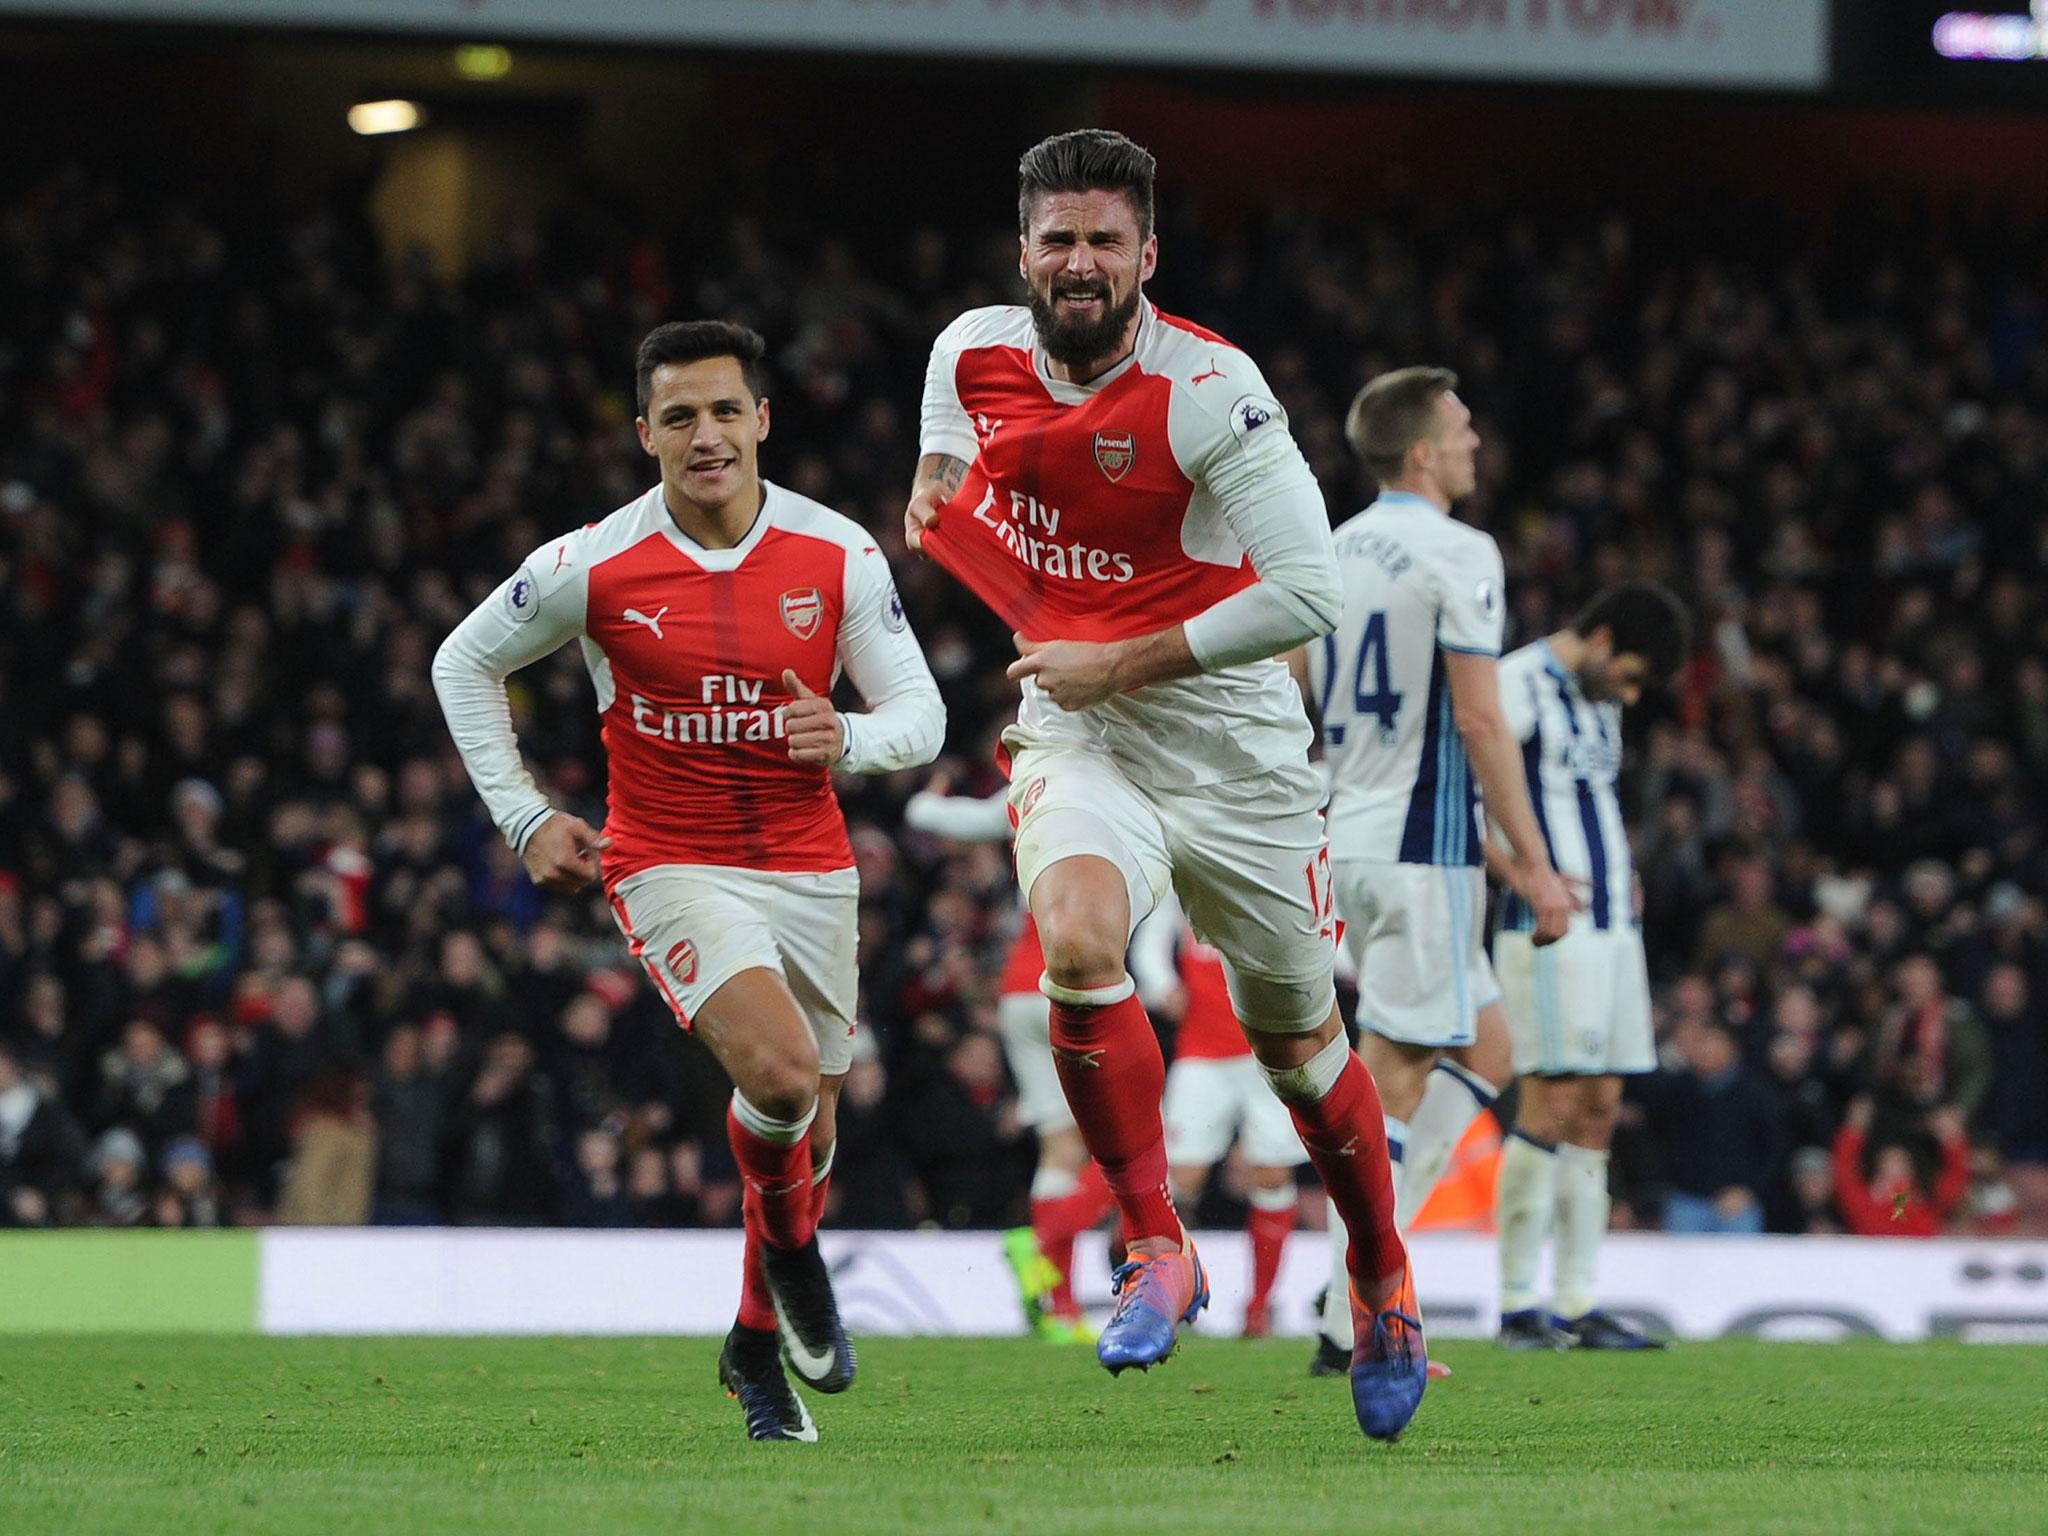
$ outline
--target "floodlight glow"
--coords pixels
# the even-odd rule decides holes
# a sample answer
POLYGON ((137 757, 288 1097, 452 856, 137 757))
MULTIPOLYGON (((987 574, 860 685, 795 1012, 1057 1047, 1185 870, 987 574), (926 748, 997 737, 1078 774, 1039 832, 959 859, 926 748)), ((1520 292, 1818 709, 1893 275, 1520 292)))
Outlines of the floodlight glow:
POLYGON ((454 68, 459 75, 470 80, 486 81, 502 79, 510 72, 513 62, 511 49, 500 45, 481 45, 473 44, 456 47, 453 58, 454 68))
POLYGON ((2032 0, 2030 16, 1955 12, 1945 14, 1933 25, 1932 42, 1936 51, 1949 59, 1970 60, 2020 61, 2048 59, 2048 0, 2032 0))
POLYGON ((347 115, 348 126, 357 134, 367 136, 402 132, 417 128, 425 118, 418 104, 410 101, 394 99, 359 103, 350 108, 347 115))

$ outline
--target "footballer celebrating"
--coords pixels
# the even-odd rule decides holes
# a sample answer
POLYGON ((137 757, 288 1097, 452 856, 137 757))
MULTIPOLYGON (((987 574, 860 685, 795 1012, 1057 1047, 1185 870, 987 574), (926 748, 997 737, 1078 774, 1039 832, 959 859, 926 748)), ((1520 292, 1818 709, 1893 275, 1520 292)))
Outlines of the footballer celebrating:
POLYGON ((1129 1254, 1096 1353, 1111 1372, 1161 1362, 1207 1300, 1207 1281, 1172 1201, 1160 1109, 1165 1064, 1124 959, 1132 930, 1172 887, 1197 935, 1222 955, 1234 1014, 1352 1232, 1348 1290, 1357 1319, 1352 1395, 1362 1429, 1392 1440, 1419 1406, 1427 1361, 1403 1243, 1395 1228, 1381 1109, 1371 1078, 1342 1035, 1332 979, 1335 920, 1309 728, 1282 655, 1334 626, 1341 595, 1322 495, 1257 367, 1225 339, 1157 310, 1142 293, 1157 264, 1152 157, 1120 134, 1086 129, 1045 139, 1020 161, 1020 264, 1028 304, 968 311, 939 335, 929 361, 908 537, 1003 617, 1016 633, 1023 702, 1008 734, 1018 873, 1043 945, 1053 1058, 1080 1133, 1119 1202, 1129 1254))
POLYGON ((818 1431, 784 1374, 777 1346, 806 1385, 843 1392, 856 1368, 815 1234, 832 1160, 837 1092, 850 1062, 856 1002, 857 873, 831 773, 896 770, 931 760, 943 739, 944 708, 875 542, 844 516, 760 478, 756 456, 771 421, 761 376, 762 338, 738 325, 701 321, 663 325, 646 336, 637 353, 638 437, 661 470, 656 486, 599 522, 549 541, 446 639, 432 675, 454 741, 498 828, 543 888, 572 893, 599 876, 619 928, 681 1024, 702 1038, 735 1083, 727 1130, 743 1180, 747 1262, 738 1317, 720 1357, 720 1380, 741 1403, 752 1439, 816 1440, 818 1431), (520 761, 503 679, 576 638, 597 693, 608 766, 607 818, 602 832, 551 804, 520 761), (869 709, 841 714, 829 699, 843 669, 869 709))

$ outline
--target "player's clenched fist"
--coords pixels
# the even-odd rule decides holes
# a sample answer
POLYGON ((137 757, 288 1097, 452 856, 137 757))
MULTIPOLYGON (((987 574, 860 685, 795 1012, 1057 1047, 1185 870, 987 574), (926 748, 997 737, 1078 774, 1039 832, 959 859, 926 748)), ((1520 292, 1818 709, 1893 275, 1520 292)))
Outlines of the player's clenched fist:
POLYGON ((521 856, 529 875, 540 888, 559 893, 573 893, 590 883, 599 873, 599 854, 611 846, 611 839, 572 814, 558 811, 547 817, 531 835, 521 856))
POLYGON ((830 700, 820 697, 791 670, 785 669, 782 681, 793 697, 784 712, 789 758, 799 764, 830 767, 843 755, 845 744, 844 727, 830 700))

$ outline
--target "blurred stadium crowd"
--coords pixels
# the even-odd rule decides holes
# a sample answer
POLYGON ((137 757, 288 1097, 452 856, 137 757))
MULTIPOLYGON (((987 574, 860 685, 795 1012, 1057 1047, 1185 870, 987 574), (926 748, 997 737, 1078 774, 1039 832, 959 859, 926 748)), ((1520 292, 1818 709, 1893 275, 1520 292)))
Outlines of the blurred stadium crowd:
MULTIPOLYGON (((738 1189, 720 1130, 725 1084, 631 968, 601 900, 543 900, 486 822, 441 727, 426 668, 440 636, 550 532, 605 515, 652 479, 631 432, 633 345, 659 320, 703 314, 747 320, 771 338, 773 423, 766 473, 865 522, 886 545, 952 714, 948 778, 965 792, 996 787, 987 746, 1011 705, 1006 637, 900 540, 928 343, 962 307, 1014 298, 1014 233, 1000 227, 837 227, 791 198, 772 219, 737 211, 673 245, 597 199, 515 230, 465 279, 445 282, 418 256, 386 262, 358 201, 214 208, 71 170, 0 205, 0 395, 0 1223, 469 1222, 656 1226, 737 1223, 738 1189)), ((1809 230, 1765 212, 1524 210, 1423 201, 1338 221, 1295 209, 1204 225, 1168 204, 1156 300, 1231 336, 1263 364, 1339 517, 1370 494, 1339 431, 1350 393, 1380 368, 1424 360, 1457 367, 1487 443, 1471 517, 1503 543, 1517 644, 1545 633, 1596 587, 1629 573, 1667 580, 1696 607, 1699 643, 1676 694, 1639 712, 1629 775, 1664 1069, 1633 1088, 1615 1167, 1620 1220, 1733 1230, 2003 1230, 2048 1219, 2048 840, 2048 250, 1997 219, 1853 204, 1809 230)), ((846 1087, 834 1223, 1001 1225, 1021 1218, 1031 1162, 994 1033, 992 988, 1015 916, 1005 850, 950 846, 902 829, 904 777, 843 785, 863 878, 864 1050, 846 1087)), ((598 822, 603 778, 589 684, 573 648, 513 680, 521 739, 559 798, 598 822)))

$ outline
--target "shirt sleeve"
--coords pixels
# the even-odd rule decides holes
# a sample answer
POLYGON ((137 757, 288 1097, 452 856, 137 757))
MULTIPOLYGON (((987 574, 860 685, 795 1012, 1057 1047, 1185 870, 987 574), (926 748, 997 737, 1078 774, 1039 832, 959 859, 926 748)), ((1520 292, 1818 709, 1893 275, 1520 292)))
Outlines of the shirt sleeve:
POLYGON ((508 675, 546 656, 585 631, 588 579, 580 559, 563 562, 557 550, 574 547, 556 539, 532 556, 443 641, 431 666, 432 679, 448 728, 473 783, 502 836, 518 852, 553 809, 520 756, 504 682, 508 675))
POLYGON ((920 430, 920 456, 943 454, 972 464, 979 446, 972 422, 960 398, 956 378, 960 352, 958 337, 968 317, 964 316, 943 331, 934 344, 928 362, 922 404, 920 430))
POLYGON ((904 809, 904 823, 913 830, 947 838, 960 842, 981 843, 1007 842, 1011 835, 1007 790, 984 798, 938 794, 929 790, 922 790, 911 796, 904 809))
POLYGON ((1504 569, 1498 546, 1490 536, 1466 528, 1473 536, 1470 549, 1454 546, 1450 559, 1439 564, 1435 574, 1438 603, 1437 643, 1442 650, 1498 657, 1505 626, 1504 569))
POLYGON ((845 772, 888 772, 932 761, 943 742, 946 716, 943 701, 908 622, 884 556, 877 550, 848 549, 838 644, 839 662, 868 707, 865 713, 841 712, 846 748, 835 767, 845 772))
POLYGON ((1187 621, 1184 632, 1196 660, 1209 672, 1269 657, 1333 631, 1342 611, 1342 589, 1328 516, 1318 483, 1288 431, 1287 417, 1254 369, 1251 374, 1252 391, 1240 395, 1223 414, 1198 402, 1191 391, 1178 392, 1190 418, 1193 454, 1186 467, 1200 489, 1213 499, 1250 560, 1259 580, 1187 621))
POLYGON ((1516 740, 1527 743, 1536 731, 1538 705, 1535 672, 1521 662, 1519 652, 1502 662, 1498 675, 1504 716, 1516 740))

